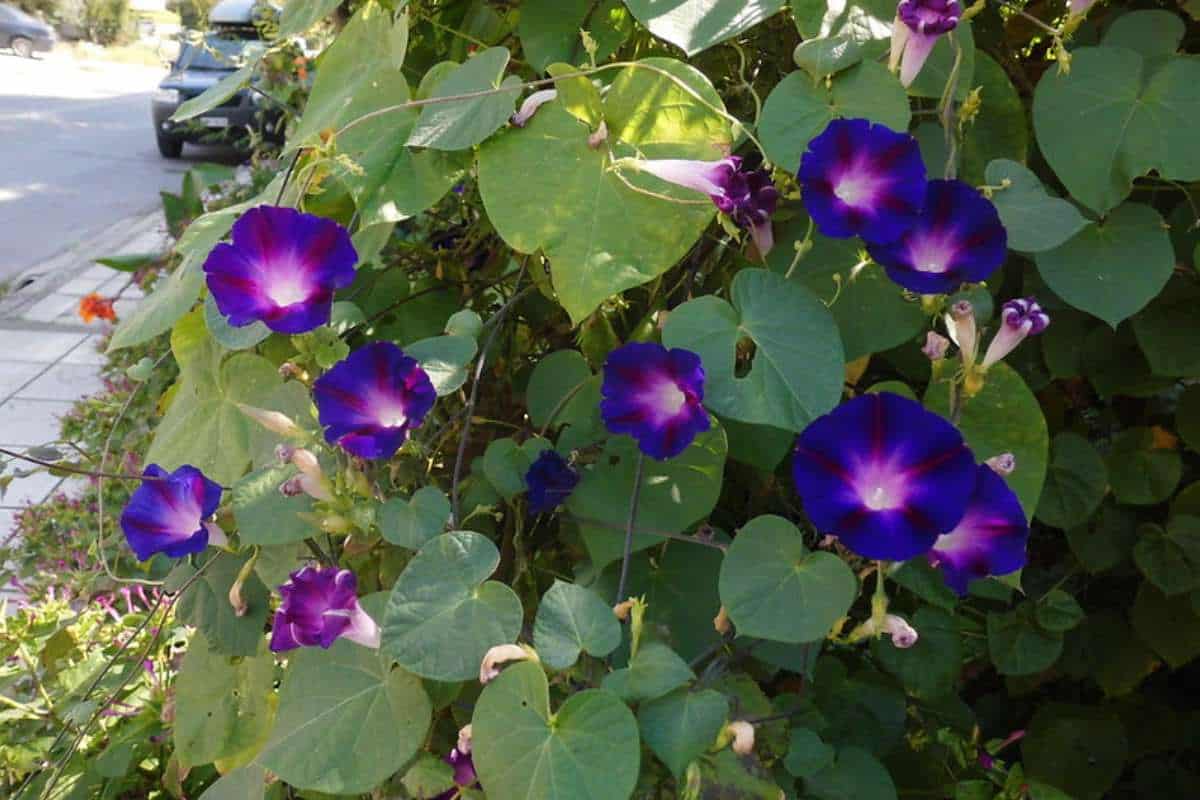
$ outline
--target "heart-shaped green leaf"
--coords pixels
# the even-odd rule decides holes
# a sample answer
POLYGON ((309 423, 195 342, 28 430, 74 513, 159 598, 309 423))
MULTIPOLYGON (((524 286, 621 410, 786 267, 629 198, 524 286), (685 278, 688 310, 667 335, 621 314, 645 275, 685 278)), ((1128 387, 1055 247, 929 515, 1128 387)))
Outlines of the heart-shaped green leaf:
POLYGON ((845 562, 830 553, 808 550, 798 529, 781 516, 765 515, 754 518, 741 529, 729 548, 721 569, 719 587, 722 602, 740 634, 775 641, 795 643, 821 639, 848 610, 858 592, 858 581, 845 562))
POLYGON ((557 711, 551 714, 548 686, 544 672, 537 663, 523 662, 509 667, 483 690, 475 706, 472 722, 472 754, 480 782, 492 796, 533 800, 628 800, 637 782, 640 759, 638 728, 632 712, 615 696, 604 690, 587 689, 571 695, 557 711))
POLYGON ((399 546, 415 550, 421 548, 427 541, 444 532, 451 515, 451 505, 445 493, 433 486, 426 486, 419 489, 408 499, 397 497, 390 498, 383 506, 380 513, 380 528, 386 540, 399 546))
POLYGON ((542 661, 553 669, 562 670, 573 666, 583 650, 596 657, 606 656, 621 643, 621 628, 610 606, 591 589, 557 580, 543 596, 538 608, 533 630, 534 644, 542 661))
POLYGON ((245 475, 234 484, 231 503, 241 541, 246 544, 273 545, 301 541, 317 532, 317 525, 299 516, 313 511, 313 499, 306 494, 287 497, 279 490, 282 484, 299 473, 292 465, 273 465, 245 475))
POLYGON ((504 88, 496 93, 466 99, 430 104, 424 107, 406 142, 408 146, 450 151, 467 149, 481 143, 507 122, 515 107, 521 81, 515 76, 503 77, 511 54, 503 47, 493 47, 479 52, 440 81, 433 93, 434 98, 448 97, 504 88))
POLYGON ((1108 476, 1103 459, 1093 446, 1083 437, 1065 430, 1055 437, 1052 444, 1052 459, 1047 472, 1045 484, 1037 508, 1036 517, 1048 525, 1064 529, 1072 528, 1085 522, 1101 503, 1107 488, 1108 476))
POLYGON ((1089 223, 1069 201, 1050 195, 1033 172, 1014 161, 999 159, 988 164, 985 179, 989 185, 1000 186, 1006 180, 1010 182, 1008 186, 995 192, 992 199, 1008 234, 1009 248, 1025 252, 1040 252, 1054 248, 1071 238, 1089 223))
POLYGON ((639 707, 638 720, 642 738, 659 759, 663 761, 676 777, 682 776, 689 763, 710 748, 727 720, 729 702, 725 696, 711 689, 692 691, 680 689, 657 699, 644 703, 639 707))
POLYGON ((382 650, 407 669, 423 677, 441 681, 461 681, 477 676, 483 656, 490 647, 514 641, 520 630, 522 615, 521 602, 509 586, 487 579, 499 564, 500 554, 492 542, 480 534, 468 531, 455 531, 438 536, 427 542, 408 564, 393 588, 382 624, 382 650))

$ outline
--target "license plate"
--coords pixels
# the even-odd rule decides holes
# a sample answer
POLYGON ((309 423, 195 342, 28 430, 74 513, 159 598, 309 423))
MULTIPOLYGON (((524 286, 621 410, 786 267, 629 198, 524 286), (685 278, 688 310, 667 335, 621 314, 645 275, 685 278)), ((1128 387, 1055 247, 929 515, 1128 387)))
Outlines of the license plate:
POLYGON ((227 128, 230 124, 229 119, 225 117, 201 117, 200 120, 201 124, 209 128, 227 128))

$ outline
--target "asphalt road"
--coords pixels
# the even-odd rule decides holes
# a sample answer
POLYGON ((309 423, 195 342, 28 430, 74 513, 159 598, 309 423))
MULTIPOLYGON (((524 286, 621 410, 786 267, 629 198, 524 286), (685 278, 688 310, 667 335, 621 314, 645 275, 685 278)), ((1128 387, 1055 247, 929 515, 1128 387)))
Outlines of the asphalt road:
POLYGON ((177 191, 188 165, 200 159, 201 150, 186 147, 184 160, 171 161, 159 157, 150 120, 150 97, 166 70, 125 65, 79 61, 54 53, 36 60, 21 59, 0 50, 0 282, 70 248, 119 221, 155 209, 159 190, 177 191))

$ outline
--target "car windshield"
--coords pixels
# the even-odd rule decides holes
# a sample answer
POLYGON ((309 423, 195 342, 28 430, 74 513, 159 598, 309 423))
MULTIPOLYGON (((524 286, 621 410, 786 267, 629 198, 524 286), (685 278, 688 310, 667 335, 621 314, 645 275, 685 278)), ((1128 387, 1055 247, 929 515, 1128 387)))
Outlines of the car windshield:
POLYGON ((263 48, 263 43, 250 40, 232 40, 209 35, 200 43, 185 42, 182 46, 177 62, 177 68, 181 70, 230 70, 238 68, 244 63, 245 59, 263 48))
POLYGON ((19 23, 30 24, 38 24, 37 20, 18 9, 7 5, 0 5, 0 20, 19 23))

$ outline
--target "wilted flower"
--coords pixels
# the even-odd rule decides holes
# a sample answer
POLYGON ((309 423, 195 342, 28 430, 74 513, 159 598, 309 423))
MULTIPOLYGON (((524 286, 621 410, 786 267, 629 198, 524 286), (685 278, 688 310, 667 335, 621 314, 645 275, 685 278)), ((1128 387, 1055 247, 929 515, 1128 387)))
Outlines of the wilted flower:
POLYGON ((797 439, 792 473, 806 512, 820 533, 835 533, 846 547, 867 558, 902 561, 928 551, 939 535, 953 528, 962 517, 975 482, 973 459, 958 430, 943 418, 911 400, 890 393, 864 394, 812 422, 797 439))
POLYGON ((647 172, 661 179, 708 195, 715 205, 741 228, 749 231, 760 254, 765 255, 772 249, 774 240, 770 220, 776 209, 779 195, 767 170, 742 170, 742 160, 734 155, 717 161, 704 161, 680 159, 632 160, 633 166, 640 171, 647 172))
POLYGON ((945 337, 934 331, 929 331, 926 336, 926 340, 922 350, 923 354, 932 361, 936 361, 944 358, 949 347, 950 341, 945 337))
POLYGON ((357 595, 357 581, 353 572, 335 567, 322 568, 306 566, 291 574, 289 580, 279 587, 282 602, 274 617, 270 645, 271 651, 282 652, 305 646, 318 646, 328 649, 339 636, 369 648, 379 648, 380 630, 377 624, 359 605, 357 595))
POLYGON ((602 386, 601 417, 611 433, 632 435, 641 451, 659 460, 670 458, 682 453, 699 433, 709 428, 708 416, 702 405, 705 374, 699 355, 683 349, 668 349, 656 343, 631 342, 609 353, 604 369, 602 386))
POLYGON ((822 133, 810 141, 802 157, 798 175, 805 206, 820 233, 835 238, 860 237, 868 242, 884 244, 895 241, 917 221, 926 198, 926 170, 916 141, 912 136, 863 119, 838 119, 830 122, 822 133))
POLYGON ((528 492, 529 510, 532 515, 554 510, 566 500, 580 480, 578 472, 558 453, 552 449, 542 451, 526 473, 524 479, 528 492))
POLYGON ((556 89, 545 89, 531 93, 523 102, 519 110, 511 116, 510 121, 515 127, 524 127, 540 106, 555 99, 557 95, 556 89))
POLYGON ((1029 335, 1037 335, 1044 331, 1050 323, 1050 317, 1042 309, 1033 297, 1011 300, 1002 305, 1001 318, 1001 327, 991 341, 980 365, 981 369, 986 369, 1007 356, 1029 335))
POLYGON ((935 180, 928 183, 923 212, 914 225, 892 244, 869 244, 869 254, 885 268, 889 277, 903 287, 922 294, 937 294, 955 291, 962 283, 984 281, 1004 262, 1007 252, 1007 236, 995 206, 972 186, 957 180, 935 180))
POLYGON ((454 771, 453 780, 457 788, 453 788, 434 797, 434 800, 450 800, 461 795, 460 789, 476 785, 477 777, 472 758, 468 751, 464 751, 456 747, 444 758, 445 762, 453 767, 454 771))
POLYGON ((114 308, 115 298, 106 298, 97 293, 93 292, 82 298, 78 306, 78 314, 84 323, 90 323, 97 319, 115 322, 117 318, 114 308))
POLYGON ((952 30, 957 26, 962 13, 958 0, 901 0, 898 6, 892 34, 889 68, 893 70, 899 65, 901 82, 906 88, 914 81, 931 52, 939 36, 952 30))
POLYGON ((359 348, 314 382, 313 395, 327 441, 338 445, 353 455, 367 459, 390 458, 407 438, 410 432, 419 426, 433 405, 436 394, 429 377, 416 361, 391 342, 378 341, 359 348))
POLYGON ((883 623, 883 632, 890 636, 895 647, 901 649, 906 649, 915 645, 919 638, 918 632, 902 617, 892 614, 887 614, 883 623))
POLYGON ((976 482, 965 513, 957 525, 952 530, 938 538, 928 556, 930 562, 942 572, 946 583, 960 595, 965 595, 970 581, 992 575, 1002 575, 1015 571, 1025 565, 1028 524, 1018 499, 1002 478, 986 465, 979 465, 975 471, 976 482))
POLYGON ((219 527, 207 521, 215 512, 221 500, 222 488, 193 466, 185 465, 169 474, 157 464, 149 464, 142 474, 146 478, 130 498, 121 515, 120 522, 126 538, 138 559, 144 561, 161 552, 170 557, 176 558, 203 551, 210 544, 224 544, 225 538, 219 527))
POLYGON ((263 205, 247 211, 232 226, 232 243, 217 244, 204 264, 208 287, 219 309, 232 326, 238 327, 261 321, 273 331, 290 334, 306 332, 329 322, 335 290, 349 286, 353 282, 357 255, 348 232, 336 222, 288 208, 263 205))

